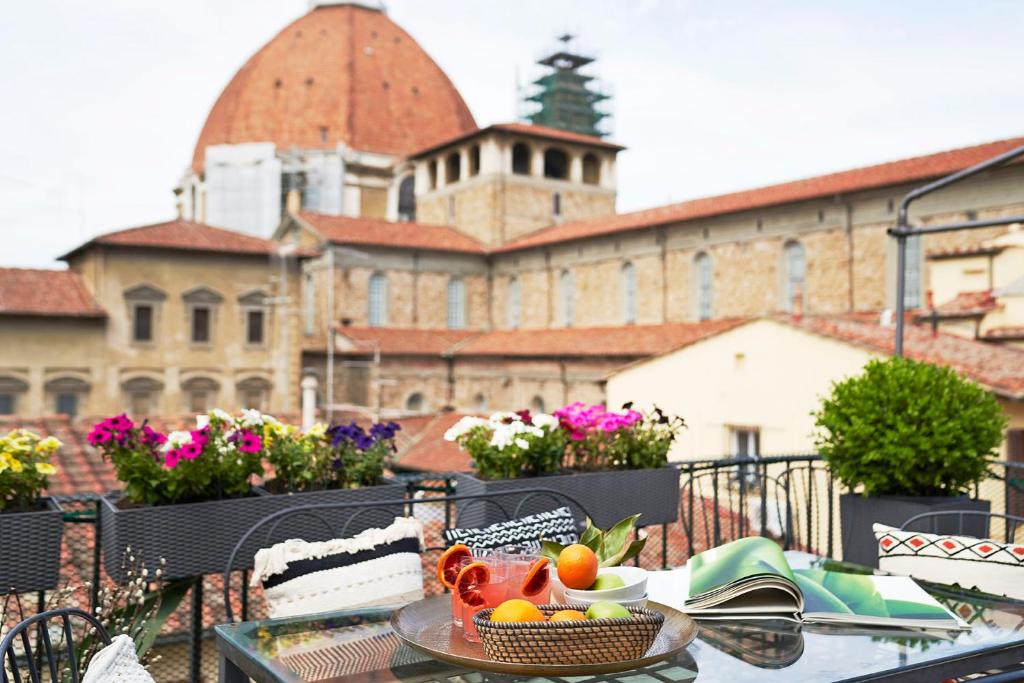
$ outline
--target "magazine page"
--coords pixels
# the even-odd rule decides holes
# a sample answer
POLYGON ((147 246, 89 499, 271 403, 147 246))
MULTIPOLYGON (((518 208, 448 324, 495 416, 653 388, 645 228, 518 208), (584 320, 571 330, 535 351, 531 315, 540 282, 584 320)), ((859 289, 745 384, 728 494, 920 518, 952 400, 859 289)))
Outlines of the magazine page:
POLYGON ((780 547, 770 539, 759 537, 748 537, 699 553, 688 562, 689 575, 685 611, 699 613, 703 617, 727 618, 740 615, 764 615, 771 614, 792 618, 802 609, 803 600, 794 575, 787 562, 780 547))
POLYGON ((804 596, 803 621, 810 623, 832 623, 917 628, 960 629, 969 627, 964 622, 929 595, 912 578, 899 576, 880 576, 834 572, 818 569, 802 569, 793 571, 796 581, 804 596))

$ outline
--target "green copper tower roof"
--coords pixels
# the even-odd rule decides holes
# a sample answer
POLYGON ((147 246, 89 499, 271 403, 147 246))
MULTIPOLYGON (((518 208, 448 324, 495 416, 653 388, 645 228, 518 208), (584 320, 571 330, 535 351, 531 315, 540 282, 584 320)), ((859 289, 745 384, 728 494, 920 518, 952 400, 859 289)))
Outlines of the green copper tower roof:
POLYGON ((600 128, 600 122, 609 115, 599 109, 599 104, 610 97, 592 85, 593 77, 579 72, 581 68, 593 62, 593 58, 575 52, 568 46, 573 37, 568 33, 558 37, 561 46, 537 62, 549 71, 533 82, 535 89, 523 99, 538 106, 525 117, 532 123, 587 135, 604 137, 607 133, 600 128))

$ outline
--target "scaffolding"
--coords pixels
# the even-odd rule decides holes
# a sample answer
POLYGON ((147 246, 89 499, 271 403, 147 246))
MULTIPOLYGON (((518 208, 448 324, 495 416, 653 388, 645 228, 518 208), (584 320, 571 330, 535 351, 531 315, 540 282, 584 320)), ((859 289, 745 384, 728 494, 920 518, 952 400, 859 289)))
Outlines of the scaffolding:
POLYGON ((567 33, 558 37, 560 46, 537 61, 548 72, 533 81, 534 91, 525 97, 524 101, 536 105, 535 109, 526 115, 527 120, 535 124, 598 137, 607 135, 600 125, 609 115, 598 106, 610 99, 610 95, 593 84, 594 77, 580 72, 580 69, 594 62, 594 58, 578 53, 570 47, 573 35, 567 33))

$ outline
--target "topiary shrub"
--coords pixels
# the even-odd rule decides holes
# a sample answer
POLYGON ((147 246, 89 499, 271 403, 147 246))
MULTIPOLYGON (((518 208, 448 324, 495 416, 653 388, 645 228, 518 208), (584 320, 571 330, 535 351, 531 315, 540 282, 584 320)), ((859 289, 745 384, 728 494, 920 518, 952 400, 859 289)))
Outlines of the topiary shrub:
POLYGON ((870 361, 860 375, 833 384, 832 393, 813 414, 819 429, 815 444, 838 480, 852 492, 860 487, 864 495, 957 496, 986 477, 988 463, 1001 442, 1005 421, 1000 405, 992 394, 949 368, 900 358, 870 361))

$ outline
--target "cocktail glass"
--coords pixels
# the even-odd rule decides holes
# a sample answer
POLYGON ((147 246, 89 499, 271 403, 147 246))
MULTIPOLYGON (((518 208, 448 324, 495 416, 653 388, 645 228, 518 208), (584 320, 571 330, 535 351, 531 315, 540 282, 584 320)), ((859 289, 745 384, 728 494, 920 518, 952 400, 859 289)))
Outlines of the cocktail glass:
POLYGON ((507 567, 501 559, 494 554, 490 554, 484 558, 474 558, 474 561, 483 561, 487 564, 490 571, 490 578, 488 583, 479 587, 480 594, 483 599, 481 604, 471 605, 459 599, 461 606, 461 616, 463 636, 467 641, 476 642, 480 641, 473 619, 474 615, 484 609, 497 607, 508 598, 508 580, 507 567))
POLYGON ((542 556, 532 550, 518 546, 510 545, 499 549, 495 554, 506 567, 508 588, 507 593, 508 599, 515 598, 525 599, 537 605, 549 604, 551 592, 550 580, 542 590, 535 594, 527 596, 522 591, 523 584, 530 570, 542 556))

